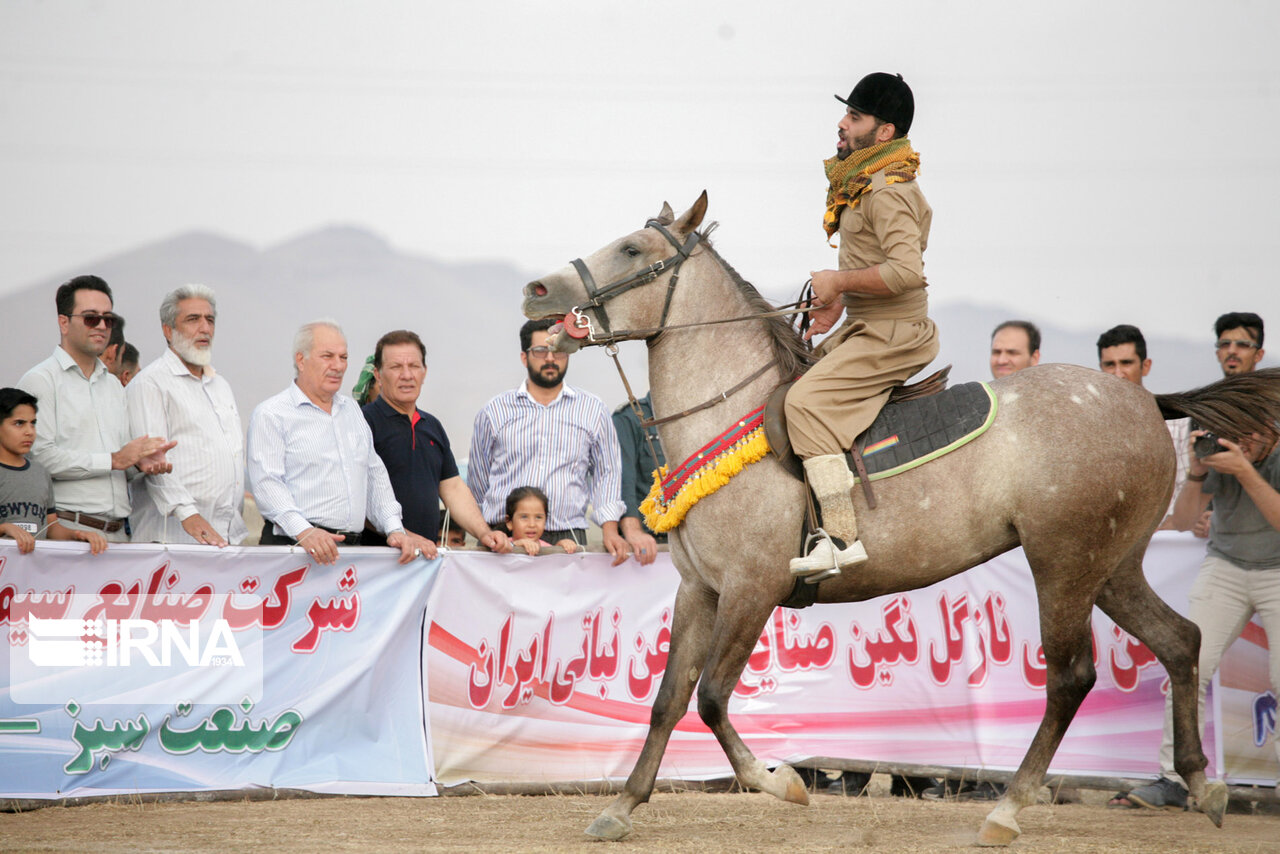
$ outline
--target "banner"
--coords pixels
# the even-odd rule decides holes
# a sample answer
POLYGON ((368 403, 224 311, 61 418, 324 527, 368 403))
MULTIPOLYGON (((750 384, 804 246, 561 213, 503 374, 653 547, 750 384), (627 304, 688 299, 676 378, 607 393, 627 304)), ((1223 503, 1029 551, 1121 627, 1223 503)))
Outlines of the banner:
MULTIPOLYGON (((542 782, 625 778, 644 743, 652 701, 665 666, 677 576, 665 553, 649 568, 631 562, 612 568, 606 555, 515 557, 455 552, 432 594, 428 618, 429 710, 437 778, 446 785, 468 780, 542 782)), ((1045 675, 1033 581, 1020 549, 929 588, 865 602, 775 611, 754 650, 730 706, 735 726, 756 755, 770 763, 817 756, 1010 770, 1019 764, 1043 715, 1045 675)), ((1093 632, 1097 680, 1050 765, 1053 772, 1136 777, 1157 775, 1166 678, 1148 650, 1095 609, 1093 632)), ((1205 743, 1212 776, 1220 770, 1230 782, 1273 784, 1279 771, 1271 745, 1275 700, 1268 687, 1266 638, 1254 622, 1223 661, 1225 690, 1214 685, 1205 743)), ((1188 534, 1161 532, 1155 536, 1144 564, 1158 594, 1183 614, 1205 545, 1188 534)), ((660 774, 688 780, 726 775, 729 762, 695 712, 696 698, 670 739, 660 774)))
MULTIPOLYGON (((528 556, 456 551, 401 567, 392 549, 343 548, 339 564, 319 567, 288 548, 118 545, 95 557, 80 543, 41 543, 31 556, 0 539, 0 625, 9 641, 0 670, 0 797, 32 798, 271 787, 354 794, 431 795, 439 781, 534 782, 621 779, 629 773, 643 742, 655 693, 665 670, 678 574, 665 553, 649 568, 597 554, 528 556)), ((1043 713, 1045 675, 1032 579, 1018 550, 930 588, 870 601, 773 612, 730 703, 735 726, 758 756, 771 763, 823 756, 876 761, 1011 770, 1020 762, 1043 713)), ((1147 650, 1095 611, 1093 635, 1098 678, 1050 766, 1053 772, 1135 777, 1157 774, 1165 674, 1147 650)), ((1276 703, 1268 682, 1266 635, 1252 622, 1226 656, 1211 692, 1205 747, 1211 772, 1233 783, 1270 785, 1279 773, 1272 744, 1276 703)), ((1153 541, 1144 566, 1157 592, 1181 612, 1204 552, 1203 540, 1162 532, 1153 541)), ((691 705, 671 739, 660 774, 689 779, 727 775, 729 763, 691 705)))
POLYGON ((422 648, 424 608, 441 561, 397 564, 397 549, 341 549, 339 563, 321 567, 288 547, 253 548, 114 544, 102 555, 90 556, 82 543, 40 542, 33 554, 21 555, 12 540, 0 540, 0 623, 8 642, 0 662, 0 797, 32 798, 271 787, 351 794, 434 795, 423 705, 422 648))

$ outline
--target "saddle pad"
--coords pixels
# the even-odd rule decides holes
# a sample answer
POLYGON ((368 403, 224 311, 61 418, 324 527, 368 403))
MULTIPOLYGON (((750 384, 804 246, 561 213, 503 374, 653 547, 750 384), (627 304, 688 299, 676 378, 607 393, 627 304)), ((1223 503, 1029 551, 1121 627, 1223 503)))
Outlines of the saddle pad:
MULTIPOLYGON (((883 409, 871 426, 857 441, 870 480, 875 481, 912 469, 962 446, 986 431, 997 415, 997 397, 986 382, 969 382, 923 398, 890 404, 883 409)), ((850 471, 856 470, 849 455, 850 471)))

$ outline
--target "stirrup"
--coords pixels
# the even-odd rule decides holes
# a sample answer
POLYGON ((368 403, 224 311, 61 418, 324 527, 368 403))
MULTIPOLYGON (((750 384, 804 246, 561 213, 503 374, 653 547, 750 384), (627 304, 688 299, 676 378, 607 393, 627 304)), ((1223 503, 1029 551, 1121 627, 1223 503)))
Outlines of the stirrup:
POLYGON ((851 566, 867 561, 865 549, 858 539, 846 546, 842 540, 833 537, 824 529, 820 527, 806 537, 805 547, 805 555, 791 560, 790 569, 793 575, 803 578, 806 583, 817 584, 839 575, 843 566, 851 566))

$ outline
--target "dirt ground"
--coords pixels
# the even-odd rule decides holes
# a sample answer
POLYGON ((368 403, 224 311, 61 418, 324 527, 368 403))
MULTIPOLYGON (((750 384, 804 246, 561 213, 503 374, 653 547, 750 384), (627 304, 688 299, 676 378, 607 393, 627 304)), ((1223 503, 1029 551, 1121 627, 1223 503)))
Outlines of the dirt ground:
MULTIPOLYGON (((248 802, 140 804, 123 801, 0 815, 0 850, 26 852, 81 852, 246 851, 250 852, 435 851, 504 852, 616 851, 620 853, 682 851, 715 854, 734 852, 859 850, 915 854, 969 850, 990 804, 920 801, 889 797, 884 786, 873 786, 871 794, 858 797, 815 795, 807 808, 786 804, 764 794, 661 793, 635 811, 633 834, 617 844, 587 840, 582 831, 609 802, 609 797, 585 795, 443 797, 428 799, 392 798, 341 798, 248 802)), ((1245 854, 1280 852, 1280 816, 1228 814, 1223 830, 1198 813, 1105 809, 1106 793, 1085 793, 1084 803, 1030 806, 1018 817, 1024 833, 1009 850, 1042 854, 1186 852, 1245 854)))

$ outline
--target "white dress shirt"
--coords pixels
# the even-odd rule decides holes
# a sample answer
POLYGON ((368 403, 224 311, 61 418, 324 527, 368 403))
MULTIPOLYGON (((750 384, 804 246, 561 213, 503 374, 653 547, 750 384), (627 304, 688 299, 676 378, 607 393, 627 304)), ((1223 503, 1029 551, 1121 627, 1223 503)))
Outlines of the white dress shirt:
POLYGON ((229 383, 210 367, 203 368, 203 377, 195 377, 173 350, 166 348, 162 356, 141 370, 125 389, 132 434, 162 436, 178 442, 166 455, 174 470, 170 474, 145 476, 132 482, 133 513, 131 519, 133 541, 196 543, 182 527, 180 522, 198 513, 230 544, 240 544, 248 534, 242 515, 244 488, 244 441, 241 420, 229 383))
POLYGON ((469 456, 467 481, 487 521, 496 527, 506 518, 506 497, 517 487, 531 485, 544 490, 549 500, 546 526, 548 530, 586 529, 588 500, 598 524, 619 520, 627 509, 621 498, 620 448, 609 411, 597 395, 565 385, 552 403, 542 406, 528 393, 527 382, 492 399, 476 416, 469 456))
POLYGON ((1172 498, 1166 516, 1172 514, 1177 501, 1178 495, 1186 479, 1189 462, 1188 458, 1189 452, 1188 448, 1190 435, 1191 423, 1190 417, 1166 421, 1166 426, 1170 433, 1175 450, 1176 460, 1175 483, 1172 498))
POLYGON ((58 345, 50 357, 27 372, 17 385, 38 399, 37 436, 30 453, 33 459, 48 471, 54 482, 54 502, 57 508, 113 519, 124 519, 131 513, 126 472, 112 470, 111 456, 131 440, 124 390, 117 378, 108 371, 101 360, 96 360, 91 376, 86 377, 69 353, 58 345))
POLYGON ((385 465, 375 451, 371 431, 357 403, 340 393, 334 396, 331 414, 314 404, 294 382, 287 389, 261 403, 251 415, 247 446, 249 484, 263 518, 273 521, 275 533, 296 538, 307 528, 316 525, 336 530, 362 531, 367 517, 380 532, 387 533, 402 529, 400 505, 395 499, 385 465))

